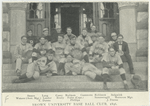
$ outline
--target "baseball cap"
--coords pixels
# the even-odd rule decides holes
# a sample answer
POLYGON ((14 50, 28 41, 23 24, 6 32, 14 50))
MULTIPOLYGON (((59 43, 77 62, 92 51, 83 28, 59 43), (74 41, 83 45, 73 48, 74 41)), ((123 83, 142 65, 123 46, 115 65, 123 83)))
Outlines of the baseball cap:
POLYGON ((43 31, 44 33, 44 31, 48 31, 48 28, 44 28, 43 31))
POLYGON ((111 38, 112 36, 116 36, 118 35, 114 32, 112 33, 111 34, 111 38))

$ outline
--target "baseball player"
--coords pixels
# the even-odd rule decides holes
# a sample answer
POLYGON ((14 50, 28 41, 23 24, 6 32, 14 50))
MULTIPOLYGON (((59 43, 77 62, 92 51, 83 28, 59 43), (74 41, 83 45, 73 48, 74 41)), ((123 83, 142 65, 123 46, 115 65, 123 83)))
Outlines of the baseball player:
POLYGON ((75 49, 71 52, 75 53, 71 55, 70 54, 66 57, 71 59, 66 59, 69 60, 65 65, 65 70, 67 75, 80 75, 82 74, 87 76, 93 79, 98 81, 102 81, 103 79, 101 75, 102 71, 98 69, 93 65, 89 63, 85 63, 85 61, 83 61, 83 54, 79 49, 75 49))
POLYGON ((67 34, 64 35, 64 42, 65 44, 69 44, 70 42, 70 38, 71 36, 75 36, 76 35, 72 34, 72 28, 71 27, 67 27, 67 34))
POLYGON ((27 72, 20 76, 19 77, 19 78, 13 80, 12 82, 15 83, 24 83, 34 80, 38 79, 40 75, 44 74, 48 77, 57 75, 57 68, 55 62, 54 63, 53 59, 55 52, 51 49, 47 51, 46 56, 43 56, 37 60, 29 64, 28 64, 27 68, 27 72))
POLYGON ((106 42, 105 41, 105 37, 103 36, 99 36, 97 42, 96 42, 91 46, 89 54, 91 61, 89 62, 101 62, 101 60, 104 54, 108 52, 108 46, 106 42))
MULTIPOLYGON (((55 51, 55 59, 54 59, 58 67, 61 67, 61 63, 64 63, 65 60, 64 50, 66 46, 66 44, 63 42, 63 34, 60 34, 58 35, 58 41, 52 44, 53 50, 55 51), (60 64, 59 63, 60 63, 60 64), (60 65, 60 66, 59 66, 60 65)), ((60 70, 58 71, 58 74, 60 74, 60 70)))
POLYGON ((82 34, 79 36, 78 37, 76 41, 81 47, 81 48, 85 48, 87 52, 89 52, 90 46, 91 46, 93 42, 90 36, 88 35, 87 30, 88 29, 84 28, 82 30, 82 34))
POLYGON ((112 32, 111 35, 112 40, 109 41, 108 44, 109 47, 113 47, 113 44, 117 41, 117 37, 118 37, 116 33, 117 32, 112 32))
POLYGON ((40 42, 35 45, 34 49, 35 49, 41 54, 39 55, 43 55, 42 56, 46 54, 46 50, 52 49, 52 46, 50 42, 47 42, 44 36, 41 36, 39 40, 40 42))
POLYGON ((22 63, 28 63, 30 58, 31 58, 32 52, 32 50, 33 48, 31 44, 27 43, 27 37, 26 36, 22 36, 21 39, 21 43, 17 45, 16 46, 14 51, 16 66, 16 72, 18 76, 21 74, 21 69, 22 63))
POLYGON ((128 87, 125 74, 125 69, 123 68, 123 64, 121 59, 118 53, 117 54, 113 47, 110 47, 108 50, 110 51, 104 55, 102 59, 103 64, 103 68, 102 73, 103 74, 104 86, 103 86, 105 90, 108 90, 107 84, 107 80, 109 76, 107 76, 118 72, 119 72, 122 80, 123 80, 124 86, 125 89, 128 90, 128 87))
POLYGON ((32 30, 31 29, 27 31, 27 43, 30 43, 34 48, 35 45, 38 41, 37 36, 34 36, 32 30))

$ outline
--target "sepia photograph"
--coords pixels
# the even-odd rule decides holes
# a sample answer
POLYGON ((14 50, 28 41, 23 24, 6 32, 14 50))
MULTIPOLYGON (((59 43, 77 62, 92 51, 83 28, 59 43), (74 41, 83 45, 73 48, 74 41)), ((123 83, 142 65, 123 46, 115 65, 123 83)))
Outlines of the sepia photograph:
POLYGON ((2 93, 22 92, 148 92, 149 75, 148 70, 148 38, 149 31, 148 26, 149 12, 149 2, 2 2, 2 70, 1 74, 2 82, 2 93))

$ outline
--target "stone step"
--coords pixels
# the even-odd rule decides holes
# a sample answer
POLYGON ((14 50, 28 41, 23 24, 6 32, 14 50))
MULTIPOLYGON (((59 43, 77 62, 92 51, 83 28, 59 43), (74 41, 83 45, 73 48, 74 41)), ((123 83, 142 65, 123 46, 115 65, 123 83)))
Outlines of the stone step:
MULTIPOLYGON (((148 62, 133 62, 133 66, 136 68, 137 67, 147 67, 148 66, 148 62)), ((3 70, 15 69, 15 64, 3 64, 2 66, 3 70)), ((27 66, 27 64, 23 64, 22 67, 22 69, 25 69, 27 66)), ((126 63, 124 63, 124 66, 128 68, 128 64, 126 63)))
MULTIPOLYGON (((94 82, 96 81, 92 79, 86 76, 82 75, 78 75, 76 76, 52 76, 48 77, 44 76, 40 76, 39 79, 29 82, 30 83, 34 82, 35 83, 39 83, 43 82, 41 83, 45 82, 43 83, 47 82, 51 83, 52 82, 91 82, 95 81, 94 82)), ((2 82, 5 83, 11 83, 13 79, 19 78, 16 76, 3 76, 2 78, 2 82)), ((121 75, 111 75, 111 77, 112 81, 110 82, 121 82, 122 80, 120 76, 121 75)), ((148 79, 147 76, 148 75, 140 75, 140 76, 142 80, 146 80, 148 79)), ((129 81, 131 80, 131 76, 130 74, 126 74, 126 78, 128 82, 129 81)))
MULTIPOLYGON (((4 83, 2 89, 2 90, 7 91, 16 91, 21 90, 25 92, 26 90, 28 93, 28 89, 29 91, 32 90, 40 90, 38 91, 43 90, 49 90, 47 91, 56 90, 63 90, 67 89, 72 90, 79 90, 83 89, 81 90, 85 89, 88 90, 86 89, 90 90, 90 89, 94 90, 99 89, 103 89, 103 82, 53 82, 49 83, 48 82, 44 83, 18 83, 20 84, 4 83)), ((124 87, 123 82, 108 82, 108 88, 115 89, 125 88, 124 87)), ((131 82, 128 82, 128 85, 130 89, 133 89, 134 88, 131 82)))

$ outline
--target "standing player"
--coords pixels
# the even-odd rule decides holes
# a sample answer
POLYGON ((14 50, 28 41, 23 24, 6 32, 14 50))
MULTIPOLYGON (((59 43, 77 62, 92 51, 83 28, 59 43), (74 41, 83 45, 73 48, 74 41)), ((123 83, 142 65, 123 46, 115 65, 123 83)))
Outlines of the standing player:
POLYGON ((21 39, 21 43, 17 45, 14 52, 16 64, 16 72, 18 76, 21 74, 21 69, 22 63, 28 63, 30 58, 31 58, 32 51, 33 47, 32 48, 31 44, 27 43, 27 37, 26 36, 22 36, 21 39))
POLYGON ((104 89, 108 90, 107 83, 107 79, 110 77, 108 76, 114 73, 119 72, 122 80, 123 80, 124 86, 125 89, 128 90, 128 87, 125 74, 125 69, 123 68, 123 64, 121 59, 118 53, 115 52, 117 51, 113 50, 115 49, 111 47, 107 50, 109 50, 109 53, 106 53, 102 59, 103 65, 103 72, 101 73, 103 73, 104 87, 103 85, 104 89))
POLYGON ((55 52, 51 49, 47 51, 46 56, 41 57, 41 58, 29 64, 28 64, 27 68, 27 72, 20 76, 19 77, 19 78, 13 80, 12 82, 15 83, 24 83, 34 80, 38 79, 41 74, 44 74, 48 77, 52 75, 53 76, 57 75, 57 70, 55 62, 54 63, 53 59, 55 52))

